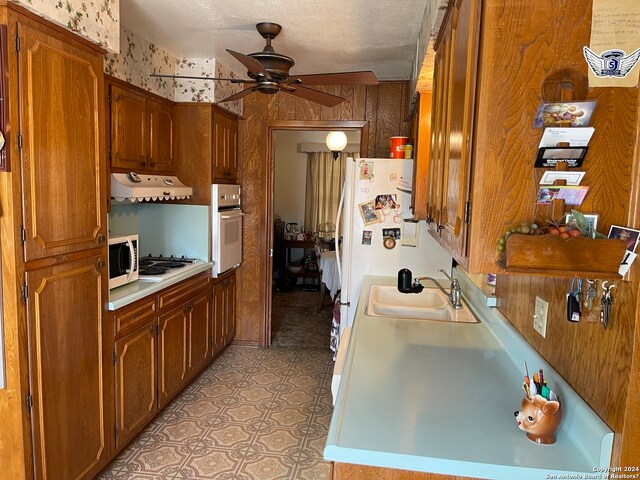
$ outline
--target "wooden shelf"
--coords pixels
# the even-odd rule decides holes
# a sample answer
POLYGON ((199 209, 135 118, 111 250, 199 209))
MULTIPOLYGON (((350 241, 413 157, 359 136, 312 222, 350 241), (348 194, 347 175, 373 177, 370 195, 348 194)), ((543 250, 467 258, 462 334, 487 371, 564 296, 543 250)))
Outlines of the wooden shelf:
POLYGON ((504 274, 526 274, 534 276, 598 278, 620 279, 618 272, 620 263, 623 259, 626 246, 624 241, 617 239, 594 239, 583 237, 573 237, 566 239, 552 235, 535 236, 514 234, 507 239, 505 254, 498 263, 504 274))

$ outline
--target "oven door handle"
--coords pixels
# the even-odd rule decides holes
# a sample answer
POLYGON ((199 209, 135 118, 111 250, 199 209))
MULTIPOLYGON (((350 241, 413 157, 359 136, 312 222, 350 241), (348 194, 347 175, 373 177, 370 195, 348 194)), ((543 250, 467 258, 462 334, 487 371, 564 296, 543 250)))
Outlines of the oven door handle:
POLYGON ((223 219, 230 219, 238 217, 241 217, 245 215, 245 213, 240 212, 232 215, 221 215, 220 218, 223 219))

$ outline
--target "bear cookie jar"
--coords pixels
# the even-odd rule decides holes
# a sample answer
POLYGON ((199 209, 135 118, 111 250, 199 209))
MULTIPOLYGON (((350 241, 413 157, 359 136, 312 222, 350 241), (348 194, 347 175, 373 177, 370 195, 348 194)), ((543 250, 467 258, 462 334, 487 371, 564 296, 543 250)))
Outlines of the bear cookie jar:
POLYGON ((519 428, 524 431, 530 440, 540 444, 553 444, 556 440, 556 432, 562 420, 562 409, 559 401, 555 400, 548 400, 540 395, 532 395, 531 398, 525 397, 522 401, 520 409, 514 413, 519 428))

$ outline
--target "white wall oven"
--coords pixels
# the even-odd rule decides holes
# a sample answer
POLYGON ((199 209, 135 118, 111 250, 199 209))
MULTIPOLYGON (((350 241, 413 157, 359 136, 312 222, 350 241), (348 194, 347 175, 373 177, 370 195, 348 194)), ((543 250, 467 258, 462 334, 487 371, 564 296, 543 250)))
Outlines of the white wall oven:
POLYGON ((138 235, 123 235, 110 237, 108 243, 109 250, 108 253, 109 275, 109 290, 134 281, 138 279, 139 267, 138 250, 139 242, 138 235))
POLYGON ((240 185, 212 184, 212 260, 214 264, 213 271, 214 277, 241 264, 242 256, 242 218, 244 214, 241 209, 240 185))

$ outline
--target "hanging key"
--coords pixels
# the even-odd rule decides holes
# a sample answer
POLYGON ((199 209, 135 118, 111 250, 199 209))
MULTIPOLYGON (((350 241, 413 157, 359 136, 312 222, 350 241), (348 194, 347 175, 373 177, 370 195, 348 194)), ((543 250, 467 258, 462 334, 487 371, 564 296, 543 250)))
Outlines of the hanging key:
POLYGON ((579 297, 581 293, 582 285, 582 280, 580 279, 576 282, 576 278, 572 278, 571 283, 570 290, 567 296, 567 320, 573 322, 579 322, 582 315, 580 302, 579 297))
POLYGON ((588 284, 587 290, 585 294, 585 298, 583 304, 586 309, 593 309, 593 302, 597 296, 597 281, 587 280, 588 284))
POLYGON ((611 289, 615 287, 615 285, 612 285, 606 288, 607 280, 602 283, 603 290, 603 294, 601 298, 601 306, 600 319, 604 329, 606 330, 610 317, 611 313, 611 307, 613 303, 613 298, 611 295, 611 289))

